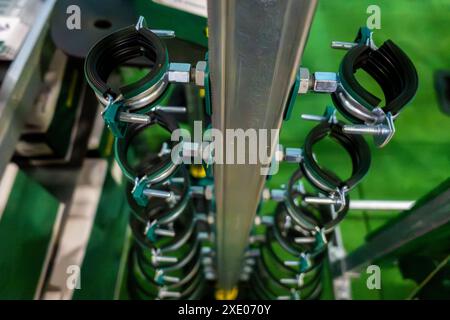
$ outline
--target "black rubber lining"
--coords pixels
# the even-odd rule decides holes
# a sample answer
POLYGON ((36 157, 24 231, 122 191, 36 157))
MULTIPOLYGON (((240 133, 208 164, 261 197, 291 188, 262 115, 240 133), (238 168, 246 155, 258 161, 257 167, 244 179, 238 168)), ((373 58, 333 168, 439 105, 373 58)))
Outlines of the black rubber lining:
POLYGON ((358 183, 367 173, 369 169, 371 161, 371 157, 370 150, 367 143, 362 136, 355 135, 350 135, 343 132, 341 123, 334 124, 326 122, 323 122, 311 130, 306 138, 304 148, 304 156, 309 170, 316 176, 320 177, 321 180, 327 181, 330 186, 334 189, 346 187, 350 189, 358 183), (352 174, 350 178, 346 180, 342 180, 327 170, 321 168, 314 158, 313 155, 313 146, 319 141, 323 139, 328 136, 329 136, 341 145, 347 152, 350 156, 352 161, 352 174))
POLYGON ((153 81, 160 73, 162 68, 168 63, 167 58, 167 51, 165 46, 158 36, 157 36, 148 29, 143 28, 137 31, 134 25, 111 34, 100 41, 91 49, 86 59, 85 66, 85 71, 88 81, 94 90, 101 93, 105 97, 110 94, 114 99, 121 94, 125 96, 133 95, 133 93, 149 86, 148 84, 153 81), (143 56, 151 61, 153 65, 151 70, 145 77, 134 83, 120 88, 119 92, 115 92, 107 83, 108 78, 114 69, 125 62, 143 56))
MULTIPOLYGON (((340 73, 341 78, 349 85, 352 90, 374 108, 378 106, 381 100, 363 88, 356 79, 354 74, 360 68, 367 72, 380 86, 384 94, 386 103, 382 108, 386 113, 390 112, 394 115, 398 113, 414 96, 418 87, 418 78, 416 69, 406 54, 396 45, 391 40, 387 40, 378 50, 374 50, 365 45, 354 47, 346 54, 342 62, 340 73)), ((333 93, 333 101, 337 100, 333 93)))

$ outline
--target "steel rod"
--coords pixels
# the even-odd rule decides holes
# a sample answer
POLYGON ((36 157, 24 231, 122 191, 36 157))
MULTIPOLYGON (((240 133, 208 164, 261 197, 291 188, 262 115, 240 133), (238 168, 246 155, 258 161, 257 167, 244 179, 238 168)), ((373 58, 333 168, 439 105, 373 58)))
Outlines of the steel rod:
POLYGON ((379 211, 403 211, 411 209, 415 203, 415 201, 401 201, 391 200, 393 201, 387 200, 351 200, 349 205, 351 210, 356 210, 379 211))

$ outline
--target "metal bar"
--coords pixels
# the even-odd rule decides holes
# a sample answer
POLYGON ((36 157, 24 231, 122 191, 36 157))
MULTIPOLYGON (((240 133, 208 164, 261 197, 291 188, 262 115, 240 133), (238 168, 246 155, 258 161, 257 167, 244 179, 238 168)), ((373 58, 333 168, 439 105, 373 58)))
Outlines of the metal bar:
POLYGON ((5 172, 3 176, 4 177, 0 177, 0 220, 1 220, 9 199, 11 191, 13 188, 17 175, 19 171, 19 167, 16 164, 10 163, 6 168, 5 172))
POLYGON ((377 233, 366 243, 344 258, 336 262, 331 265, 332 271, 336 277, 344 273, 364 266, 376 260, 394 253, 410 244, 415 240, 449 223, 450 223, 450 179, 436 189, 432 191, 424 200, 420 200, 417 205, 407 212, 394 223, 381 230, 377 233))
POLYGON ((80 274, 74 271, 68 272, 70 267, 81 268, 97 211, 108 167, 106 160, 97 160, 89 159, 84 162, 70 203, 66 208, 66 214, 67 218, 62 227, 62 233, 58 241, 58 246, 53 259, 53 264, 48 271, 49 275, 39 298, 43 300, 71 300, 75 289, 67 286, 68 277, 71 273, 80 278, 80 274))
MULTIPOLYGON (((334 230, 334 238, 331 243, 328 244, 328 255, 330 263, 334 263, 336 261, 343 261, 341 260, 346 254, 342 233, 339 225, 337 225, 334 230)), ((347 273, 332 279, 334 298, 337 300, 352 300, 351 286, 351 282, 350 278, 347 273)), ((332 218, 335 219, 337 215, 334 209, 334 206, 330 206, 329 208, 332 218)))
POLYGON ((43 4, 41 9, 37 16, 23 45, 11 66, 5 76, 0 92, 0 176, 2 175, 5 168, 12 156, 21 133, 27 114, 33 103, 42 80, 40 79, 41 53, 49 27, 49 17, 57 0, 46 0, 43 4))
MULTIPOLYGON (((213 127, 225 134, 225 129, 280 129, 283 120, 284 110, 298 70, 312 21, 317 0, 293 0, 277 1, 255 0, 246 1, 230 0, 209 0, 208 5, 209 59, 212 96, 212 117, 213 127)), ((242 264, 242 259, 249 240, 249 235, 266 177, 261 174, 262 164, 216 164, 214 168, 217 216, 217 237, 219 288, 229 290, 233 288, 238 280, 242 264)), ((233 146, 235 152, 236 144, 224 137, 224 147, 233 146)), ((268 150, 273 156, 275 144, 272 140, 268 150)), ((249 156, 249 147, 245 145, 245 153, 249 156)))
POLYGON ((351 200, 349 206, 350 204, 350 210, 356 210, 379 211, 403 211, 411 209, 414 205, 416 201, 401 201, 379 200, 351 200))

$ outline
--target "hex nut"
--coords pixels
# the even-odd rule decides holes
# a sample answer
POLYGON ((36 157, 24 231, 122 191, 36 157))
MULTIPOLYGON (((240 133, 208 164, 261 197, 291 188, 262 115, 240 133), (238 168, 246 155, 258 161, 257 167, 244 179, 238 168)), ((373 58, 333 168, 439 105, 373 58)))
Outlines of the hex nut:
POLYGON ((300 163, 302 160, 302 149, 296 148, 286 148, 285 151, 284 159, 286 162, 293 163, 300 163))
POLYGON ((169 68, 168 77, 169 75, 169 82, 182 83, 189 83, 190 81, 190 77, 191 65, 186 63, 170 63, 169 68))
POLYGON ((300 83, 299 87, 298 94, 304 94, 308 92, 310 85, 310 73, 308 68, 300 68, 300 83))
POLYGON ((332 72, 315 72, 314 75, 314 84, 313 91, 318 92, 331 93, 336 91, 338 85, 338 81, 337 74, 332 72))

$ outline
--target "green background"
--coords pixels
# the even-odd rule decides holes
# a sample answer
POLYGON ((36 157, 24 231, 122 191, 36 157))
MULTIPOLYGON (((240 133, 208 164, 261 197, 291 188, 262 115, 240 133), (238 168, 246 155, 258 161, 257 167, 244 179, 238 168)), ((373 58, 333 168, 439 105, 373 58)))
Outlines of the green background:
MULTIPOLYGON (((417 200, 450 176, 450 118, 440 111, 434 87, 433 77, 435 70, 450 70, 450 35, 448 26, 450 19, 450 1, 442 0, 424 1, 426 0, 346 1, 320 0, 302 61, 302 66, 308 67, 312 71, 337 71, 339 64, 346 51, 330 49, 331 40, 353 41, 359 27, 364 26, 369 15, 366 11, 369 5, 376 4, 381 8, 381 30, 374 30, 374 40, 379 47, 387 38, 392 40, 403 49, 415 64, 419 77, 419 88, 416 96, 412 103, 406 107, 396 121, 396 133, 389 145, 382 149, 375 148, 371 138, 366 138, 372 150, 372 163, 369 173, 359 187, 351 193, 351 199, 417 200)), ((330 95, 309 94, 298 97, 290 120, 283 124, 280 142, 286 147, 302 147, 305 136, 316 124, 299 119, 301 114, 322 114, 326 105, 331 105, 330 95)), ((367 290, 366 285, 366 275, 363 271, 360 278, 353 279, 353 299, 405 299, 416 285, 411 281, 402 279, 397 268, 392 262, 382 266, 382 290, 367 290)), ((350 252, 362 244, 367 233, 374 230, 397 214, 389 212, 356 212, 352 211, 341 225, 346 250, 350 252)), ((338 149, 334 144, 323 142, 316 151, 320 161, 328 167, 335 169, 338 174, 344 175, 349 173, 348 158, 334 152, 338 149)), ((276 187, 286 182, 296 165, 282 165, 279 173, 269 181, 269 186, 276 187)), ((361 75, 361 79, 369 91, 380 92, 378 87, 361 75)), ((266 206, 265 210, 270 211, 272 206, 266 206)))

